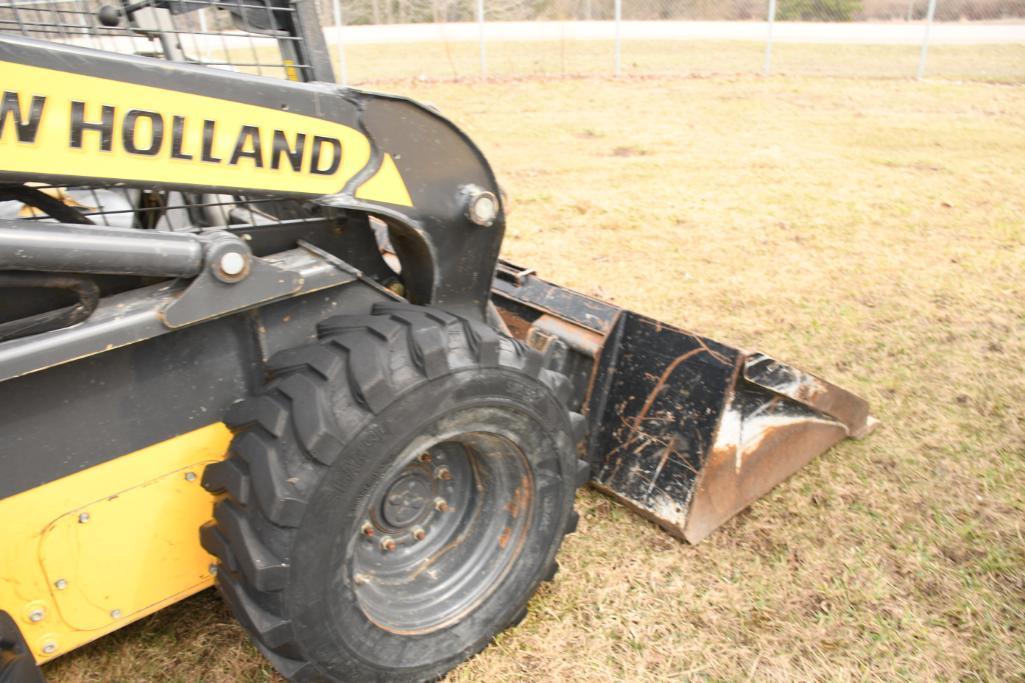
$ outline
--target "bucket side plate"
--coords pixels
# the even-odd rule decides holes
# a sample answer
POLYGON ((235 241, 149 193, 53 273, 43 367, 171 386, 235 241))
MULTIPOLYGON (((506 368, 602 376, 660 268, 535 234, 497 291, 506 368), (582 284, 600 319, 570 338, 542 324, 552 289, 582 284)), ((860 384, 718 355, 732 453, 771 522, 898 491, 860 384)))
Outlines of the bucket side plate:
POLYGON ((875 424, 865 400, 831 383, 760 353, 749 353, 538 279, 529 271, 517 271, 506 265, 511 274, 500 272, 493 291, 494 300, 513 333, 548 356, 570 378, 574 395, 570 402, 586 412, 590 429, 585 456, 592 465, 592 485, 679 537, 695 543, 841 439, 866 435, 875 424))
POLYGON ((646 517, 653 519, 677 535, 681 536, 706 454, 712 446, 741 358, 737 351, 701 337, 687 334, 648 318, 624 311, 613 334, 609 337, 598 360, 593 388, 587 406, 592 429, 588 446, 588 457, 592 466, 592 483, 646 517))

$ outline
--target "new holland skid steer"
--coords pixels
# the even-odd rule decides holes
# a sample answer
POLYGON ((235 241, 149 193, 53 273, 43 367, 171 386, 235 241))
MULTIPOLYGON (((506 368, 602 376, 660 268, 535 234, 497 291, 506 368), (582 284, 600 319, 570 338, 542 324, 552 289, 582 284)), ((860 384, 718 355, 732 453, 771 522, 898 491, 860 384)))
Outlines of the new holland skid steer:
POLYGON ((498 258, 506 220, 496 175, 471 140, 437 112, 407 99, 338 87, 312 0, 134 0, 105 5, 86 0, 10 0, 0 16, 0 682, 42 680, 39 665, 214 584, 259 649, 287 679, 298 681, 428 680, 442 675, 520 619, 537 585, 554 577, 560 542, 575 529, 574 492, 586 482, 693 543, 838 440, 866 433, 872 422, 865 401, 831 384, 761 354, 745 352, 554 285, 498 258))

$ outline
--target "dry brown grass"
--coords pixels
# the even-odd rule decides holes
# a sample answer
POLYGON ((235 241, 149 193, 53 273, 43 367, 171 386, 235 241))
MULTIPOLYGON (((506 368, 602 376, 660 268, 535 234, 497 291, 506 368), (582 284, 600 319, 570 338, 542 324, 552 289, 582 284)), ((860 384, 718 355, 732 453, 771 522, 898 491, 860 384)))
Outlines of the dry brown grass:
MULTIPOLYGON (((765 46, 760 43, 738 41, 628 40, 622 44, 622 66, 624 75, 648 75, 701 76, 761 73, 765 46)), ((920 47, 913 45, 824 45, 779 43, 773 49, 773 74, 796 76, 816 75, 859 78, 913 78, 916 72, 920 47)), ((478 44, 472 43, 424 43, 399 46, 351 45, 346 50, 350 77, 355 84, 371 80, 422 77, 432 79, 477 78, 480 73, 478 44)), ((545 42, 490 42, 486 47, 489 74, 498 77, 544 76, 549 77, 613 75, 614 49, 612 41, 549 41, 545 42)), ((927 75, 931 78, 1025 83, 1025 45, 933 45, 929 52, 927 75)))
MULTIPOLYGON (((752 75, 761 73, 764 56, 763 42, 691 40, 626 40, 622 46, 622 74, 629 76, 676 76, 695 77, 752 75)), ((365 44, 348 45, 345 53, 350 84, 362 84, 401 79, 438 80, 476 79, 480 76, 479 45, 471 42, 429 42, 397 45, 365 44)), ((773 48, 772 67, 773 75, 905 79, 915 77, 921 47, 914 45, 802 44, 778 43, 773 48)), ((614 47, 611 41, 564 40, 524 42, 491 42, 486 45, 488 73, 495 78, 554 77, 605 77, 614 74, 614 47)), ((963 45, 931 45, 926 70, 927 78, 1025 84, 1025 44, 963 45)), ((278 63, 279 53, 268 48, 255 51, 264 63, 278 63)), ((246 50, 231 51, 229 62, 251 62, 254 54, 246 50)), ((224 53, 211 52, 207 57, 224 59, 224 53)))
MULTIPOLYGON (((532 266, 548 278, 703 333, 795 361, 869 397, 884 426, 866 442, 844 442, 695 548, 681 544, 597 494, 580 494, 581 528, 563 547, 559 578, 533 598, 528 619, 451 675, 451 681, 792 680, 1024 680, 1025 665, 1025 93, 1017 86, 740 77, 704 79, 576 80, 394 85, 390 88, 433 102, 466 127, 489 155, 513 203, 505 256, 532 266)), ((208 592, 54 662, 46 672, 57 683, 96 681, 277 681, 215 597, 208 592)))

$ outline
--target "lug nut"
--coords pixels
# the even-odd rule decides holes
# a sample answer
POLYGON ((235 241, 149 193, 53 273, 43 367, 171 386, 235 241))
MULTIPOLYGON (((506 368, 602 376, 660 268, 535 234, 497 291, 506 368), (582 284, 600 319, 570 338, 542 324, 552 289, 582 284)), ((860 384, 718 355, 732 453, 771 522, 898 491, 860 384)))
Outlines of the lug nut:
POLYGON ((439 497, 435 499, 434 504, 435 509, 440 512, 447 512, 451 509, 448 504, 444 499, 439 497))
POLYGON ((369 537, 374 535, 375 531, 373 525, 369 522, 365 522, 361 527, 361 533, 365 536, 369 537))
POLYGON ((452 479, 451 473, 447 467, 441 467, 436 470, 435 475, 439 479, 447 481, 452 479))
POLYGON ((57 651, 57 646, 55 642, 51 641, 47 641, 42 648, 43 653, 48 655, 53 653, 57 651))
POLYGON ((412 537, 417 541, 423 541, 426 537, 426 532, 421 527, 417 527, 412 530, 412 537))
POLYGON ((417 458, 419 462, 424 463, 429 463, 432 461, 432 457, 430 453, 426 452, 420 454, 417 458))
POLYGON ((396 543, 393 539, 389 538, 383 538, 380 544, 381 549, 386 552, 390 552, 396 550, 396 543))
POLYGON ((28 616, 30 622, 37 623, 43 620, 45 613, 42 609, 37 609, 30 612, 28 616))

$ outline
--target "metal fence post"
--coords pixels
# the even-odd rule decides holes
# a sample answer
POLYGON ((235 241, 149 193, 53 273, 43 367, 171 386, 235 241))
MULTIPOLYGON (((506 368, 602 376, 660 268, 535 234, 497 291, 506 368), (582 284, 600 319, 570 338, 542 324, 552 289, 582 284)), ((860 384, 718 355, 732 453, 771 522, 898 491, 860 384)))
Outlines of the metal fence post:
POLYGON ((477 0, 476 7, 477 20, 479 25, 479 32, 480 70, 482 79, 487 79, 488 74, 487 70, 487 66, 485 42, 485 27, 484 0, 477 0))
POLYGON ((937 0, 929 0, 926 21, 917 73, 917 79, 921 80, 924 78, 930 34, 934 18, 937 0))
POLYGON ((776 13, 776 9, 777 5, 776 0, 769 0, 767 22, 767 29, 766 42, 763 65, 763 75, 767 76, 771 74, 771 70, 773 39, 773 29, 776 13))
POLYGON ((614 44, 615 60, 615 77, 620 77, 622 72, 621 63, 621 35, 622 13, 622 0, 614 0, 615 38, 614 44))
POLYGON ((198 48, 201 61, 208 61, 206 50, 206 42, 207 44, 209 30, 205 12, 205 8, 201 7, 197 13, 200 30, 203 35, 200 37, 199 42, 200 47, 198 48))
POLYGON ((347 86, 348 81, 347 66, 343 42, 342 29, 342 13, 340 0, 333 0, 333 11, 336 33, 336 41, 338 52, 339 74, 341 85, 347 86))

